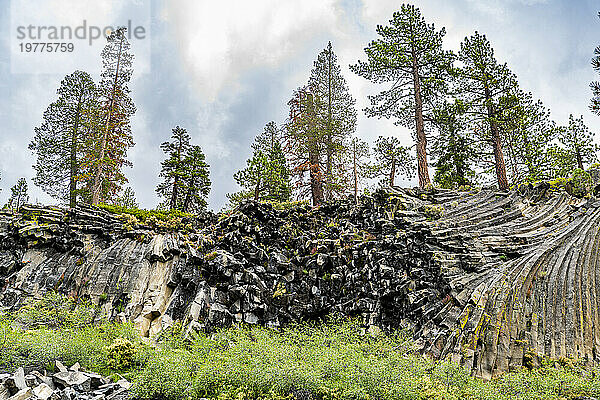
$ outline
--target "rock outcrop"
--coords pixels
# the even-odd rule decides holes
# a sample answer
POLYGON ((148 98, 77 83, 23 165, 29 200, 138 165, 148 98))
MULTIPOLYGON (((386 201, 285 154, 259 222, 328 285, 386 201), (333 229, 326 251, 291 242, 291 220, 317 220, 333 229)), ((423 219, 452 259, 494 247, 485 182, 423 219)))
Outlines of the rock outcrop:
POLYGON ((0 374, 0 400, 59 400, 63 399, 84 400, 124 400, 130 398, 129 391, 132 385, 127 380, 122 379, 115 383, 100 375, 84 371, 76 364, 67 369, 60 361, 56 361, 56 372, 32 370, 26 374, 23 368, 19 368, 12 374, 0 374))
POLYGON ((242 322, 277 327, 293 321, 318 319, 335 314, 361 318, 367 329, 412 328, 423 351, 439 358, 449 357, 471 369, 478 376, 489 377, 542 356, 579 358, 591 365, 597 363, 600 335, 597 276, 600 217, 600 201, 577 198, 543 184, 505 193, 488 189, 466 192, 389 189, 361 199, 358 205, 342 200, 313 209, 304 205, 278 212, 270 204, 244 203, 231 215, 205 215, 179 224, 185 229, 175 230, 146 226, 99 209, 79 208, 72 210, 27 206, 18 214, 0 214, 0 307, 15 308, 32 296, 41 296, 53 290, 96 303, 104 316, 134 321, 144 336, 152 336, 179 319, 193 332, 242 322))

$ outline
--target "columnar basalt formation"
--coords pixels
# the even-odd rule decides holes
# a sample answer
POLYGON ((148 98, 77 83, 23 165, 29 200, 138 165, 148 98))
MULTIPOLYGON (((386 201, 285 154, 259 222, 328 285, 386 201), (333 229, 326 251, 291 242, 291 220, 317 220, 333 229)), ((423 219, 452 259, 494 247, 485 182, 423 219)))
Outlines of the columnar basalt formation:
POLYGON ((600 337, 598 318, 598 253, 600 218, 600 203, 593 199, 580 199, 544 184, 507 193, 487 189, 469 192, 389 189, 361 199, 357 206, 351 201, 339 201, 313 209, 304 205, 277 212, 270 204, 244 203, 231 215, 204 215, 180 222, 178 230, 140 224, 128 217, 115 215, 99 209, 83 208, 67 211, 56 208, 26 206, 19 214, 0 213, 0 307, 16 308, 29 297, 41 296, 53 290, 98 304, 100 315, 135 322, 143 335, 152 336, 179 319, 190 332, 243 323, 278 327, 294 321, 320 319, 328 315, 357 316, 370 330, 412 328, 422 351, 438 358, 450 358, 465 365, 479 376, 487 377, 541 357, 578 357, 593 365, 597 362, 600 337))

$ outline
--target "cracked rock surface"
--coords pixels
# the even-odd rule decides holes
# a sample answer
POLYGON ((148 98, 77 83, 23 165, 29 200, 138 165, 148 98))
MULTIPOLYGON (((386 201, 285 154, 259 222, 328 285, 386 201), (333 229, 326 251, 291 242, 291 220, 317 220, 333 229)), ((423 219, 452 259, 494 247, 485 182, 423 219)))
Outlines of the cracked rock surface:
POLYGON ((219 216, 207 214, 186 222, 191 229, 169 231, 138 224, 127 226, 123 218, 98 209, 80 207, 69 211, 54 208, 25 206, 19 214, 0 213, 0 307, 18 308, 26 299, 54 291, 90 300, 111 318, 134 321, 143 336, 152 336, 179 319, 189 331, 208 330, 241 322, 276 327, 295 321, 320 319, 330 314, 359 317, 365 326, 383 329, 412 328, 422 351, 439 358, 448 357, 467 366, 478 376, 489 377, 523 363, 524 356, 577 357, 594 366, 600 356, 598 247, 600 243, 600 202, 593 199, 580 199, 542 184, 507 193, 486 189, 470 192, 434 191, 388 188, 358 202, 338 201, 313 209, 304 205, 278 212, 270 204, 242 203, 231 215, 219 216))

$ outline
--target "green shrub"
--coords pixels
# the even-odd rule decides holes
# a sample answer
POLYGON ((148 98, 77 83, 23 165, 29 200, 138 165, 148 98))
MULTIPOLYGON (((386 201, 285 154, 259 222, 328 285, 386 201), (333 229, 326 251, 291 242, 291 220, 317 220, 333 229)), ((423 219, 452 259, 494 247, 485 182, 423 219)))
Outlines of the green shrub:
POLYGON ((135 348, 132 342, 127 339, 119 337, 114 340, 106 349, 107 357, 107 366, 111 369, 119 371, 125 370, 133 366, 135 353, 135 348))
POLYGON ((45 297, 38 299, 30 299, 16 314, 15 322, 27 329, 32 329, 40 327, 53 328, 75 328, 89 325, 93 322, 95 314, 95 310, 89 301, 78 300, 55 292, 50 292, 45 297))
POLYGON ((279 210, 285 210, 292 209, 298 207, 306 207, 310 205, 308 200, 303 200, 301 201, 290 201, 284 202, 270 201, 266 201, 266 203, 268 203, 272 205, 274 209, 279 210))
POLYGON ((422 206, 421 211, 424 213, 428 220, 436 220, 440 218, 444 215, 444 209, 442 206, 438 205, 431 205, 427 204, 422 206))
POLYGON ((160 210, 130 209, 115 205, 103 204, 95 206, 98 208, 106 211, 110 213, 120 215, 124 220, 126 229, 131 230, 139 222, 149 225, 154 228, 165 230, 173 230, 187 228, 183 226, 181 222, 183 218, 191 218, 195 215, 176 210, 172 210, 166 211, 160 210))
POLYGON ((588 172, 581 169, 575 169, 572 176, 568 181, 567 186, 567 191, 571 194, 577 197, 583 197, 592 192, 593 180, 591 176, 588 172))

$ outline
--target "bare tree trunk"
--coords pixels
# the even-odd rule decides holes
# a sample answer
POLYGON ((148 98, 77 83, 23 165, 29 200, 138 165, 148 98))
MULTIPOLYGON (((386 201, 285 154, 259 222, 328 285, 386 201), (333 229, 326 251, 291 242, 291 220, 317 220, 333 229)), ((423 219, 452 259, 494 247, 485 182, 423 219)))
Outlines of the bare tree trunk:
MULTIPOLYGON (((521 178, 520 173, 518 169, 518 165, 516 156, 513 145, 514 137, 513 140, 507 140, 507 154, 509 162, 509 170, 512 170, 512 182, 520 182, 521 178)), ((529 171, 531 175, 531 167, 528 162, 529 171)))
POLYGON ((313 207, 321 204, 323 200, 323 190, 322 179, 320 171, 319 154, 316 148, 314 148, 309 150, 310 175, 311 187, 311 191, 313 203, 313 207))
POLYGON ((506 170, 503 155, 501 142, 499 132, 495 122, 492 125, 492 131, 494 152, 495 160, 496 172, 499 190, 506 191, 510 188, 509 187, 506 175, 506 170))
POLYGON ((320 166, 320 156, 319 145, 317 135, 317 128, 315 125, 315 118, 314 105, 312 95, 308 94, 307 99, 307 107, 306 112, 309 116, 308 137, 309 168, 311 191, 313 206, 320 205, 323 201, 323 179, 320 166))
POLYGON ((415 53, 414 50, 412 54, 413 70, 413 78, 415 102, 415 120, 417 141, 416 145, 418 164, 418 169, 419 187, 424 188, 430 185, 430 181, 428 169, 426 146, 427 142, 424 129, 423 110, 422 111, 423 103, 421 93, 419 72, 415 53))
POLYGON ((354 199, 356 205, 358 202, 358 186, 357 165, 357 156, 356 141, 353 141, 353 165, 354 185, 354 199))
POLYGON ((189 183, 189 187, 183 204, 182 212, 190 212, 190 206, 192 194, 192 189, 195 185, 195 184, 193 177, 189 183))
POLYGON ((254 200, 257 201, 259 200, 260 196, 260 187, 261 179, 259 175, 255 188, 254 193, 254 200))
POLYGON ((495 112, 491 103, 491 96, 487 87, 485 89, 488 116, 490 125, 495 162, 495 168, 499 190, 504 191, 508 191, 509 187, 506 174, 506 169, 503 155, 501 139, 499 129, 495 120, 495 112))
POLYGON ((393 187, 394 185, 395 177, 396 161, 395 157, 393 157, 391 162, 391 166, 389 179, 389 183, 390 187, 393 187))
POLYGON ((329 47, 328 60, 328 112, 327 119, 328 117, 327 126, 327 145, 326 176, 327 176, 326 180, 325 199, 331 200, 332 184, 333 179, 332 174, 333 150, 332 113, 332 103, 331 72, 332 65, 331 62, 331 50, 329 47))
MULTIPOLYGON (((92 191, 92 204, 95 205, 99 204, 100 200, 100 196, 102 185, 103 164, 103 160, 105 155, 107 138, 107 133, 108 132, 104 131, 102 137, 100 153, 98 164, 96 168, 96 173, 94 177, 94 181, 92 191)), ((108 129, 108 122, 107 125, 105 129, 108 129)), ((111 114, 109 111, 109 120, 111 114)))
POLYGON ((579 169, 584 170, 584 168, 581 153, 578 148, 576 151, 576 156, 578 167, 579 169))
POLYGON ((182 161, 181 160, 182 156, 183 144, 180 137, 177 153, 178 160, 178 164, 175 169, 176 172, 173 184, 173 188, 172 190, 169 208, 173 210, 177 208, 177 201, 179 193, 179 185, 181 166, 182 161))
POLYGON ((179 183, 179 178, 177 174, 174 180, 172 193, 169 205, 170 210, 173 210, 177 208, 177 202, 179 183))
MULTIPOLYGON (((534 176, 534 166, 532 162, 532 158, 533 158, 529 149, 530 149, 529 142, 527 135, 525 133, 524 138, 524 140, 525 148, 527 152, 526 156, 527 162, 528 171, 530 176, 534 176)), ((520 181, 520 177, 519 175, 519 180, 517 181, 520 181)))
POLYGON ((70 151, 70 160, 69 183, 69 208, 76 208, 77 192, 77 184, 76 177, 78 168, 77 161, 78 132, 80 115, 81 111, 81 107, 82 95, 80 95, 78 103, 74 126, 72 132, 71 136, 70 151))

